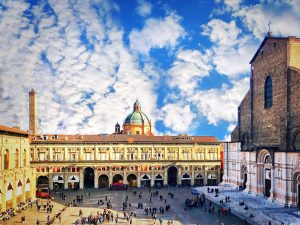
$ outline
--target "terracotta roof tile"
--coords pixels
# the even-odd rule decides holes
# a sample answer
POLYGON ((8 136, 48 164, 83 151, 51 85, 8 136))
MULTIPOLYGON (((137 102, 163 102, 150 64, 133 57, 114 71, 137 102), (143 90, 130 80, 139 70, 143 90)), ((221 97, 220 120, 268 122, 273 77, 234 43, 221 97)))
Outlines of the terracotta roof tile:
POLYGON ((17 128, 10 127, 2 125, 0 125, 0 131, 2 132, 6 132, 18 134, 28 135, 28 132, 26 131, 21 130, 17 128))
POLYGON ((156 144, 163 143, 179 144, 182 143, 190 144, 199 143, 217 143, 220 141, 216 137, 210 136, 188 136, 184 135, 174 136, 156 136, 134 135, 121 134, 99 135, 67 135, 59 134, 61 135, 49 134, 41 136, 31 136, 31 143, 108 143, 106 144, 113 143, 158 143, 156 144))

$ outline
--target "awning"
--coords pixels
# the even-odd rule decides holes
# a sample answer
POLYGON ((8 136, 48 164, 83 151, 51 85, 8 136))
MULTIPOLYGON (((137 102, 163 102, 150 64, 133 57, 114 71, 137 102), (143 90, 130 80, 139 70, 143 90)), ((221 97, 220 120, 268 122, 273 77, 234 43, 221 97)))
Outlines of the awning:
POLYGON ((55 175, 53 178, 53 182, 56 183, 64 183, 63 177, 58 175, 55 175))
POLYGON ((75 175, 73 175, 68 178, 68 183, 78 183, 79 182, 79 178, 75 175))
POLYGON ((215 174, 209 174, 208 177, 208 179, 217 179, 217 175, 215 174))

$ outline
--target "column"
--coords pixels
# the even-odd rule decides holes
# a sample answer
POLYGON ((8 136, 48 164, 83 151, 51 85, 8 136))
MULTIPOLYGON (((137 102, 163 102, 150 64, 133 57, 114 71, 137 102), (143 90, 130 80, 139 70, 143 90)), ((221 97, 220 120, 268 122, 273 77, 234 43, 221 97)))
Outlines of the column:
POLYGON ((272 166, 271 171, 272 176, 271 179, 271 188, 270 193, 271 191, 270 196, 272 201, 274 202, 276 198, 274 194, 275 194, 275 184, 276 186, 275 179, 275 166, 272 166))
MULTIPOLYGON (((79 149, 79 160, 83 160, 84 158, 83 148, 81 146, 79 149)), ((77 151, 76 150, 76 152, 77 152, 77 151)))
POLYGON ((168 185, 168 176, 167 169, 165 166, 164 169, 165 167, 164 172, 164 178, 163 176, 164 185, 168 185))
POLYGON ((177 183, 179 185, 183 184, 182 183, 182 177, 181 170, 181 166, 179 166, 178 170, 177 183))
POLYGON ((124 184, 128 184, 127 177, 126 169, 124 169, 123 176, 123 182, 124 184))
POLYGON ((17 203, 16 198, 17 197, 16 194, 17 186, 15 175, 12 180, 12 184, 13 188, 12 193, 12 208, 16 208, 17 207, 17 203))
MULTIPOLYGON (((50 172, 48 177, 49 179, 49 186, 50 190, 53 190, 53 173, 50 174, 50 172)), ((65 181, 65 178, 64 179, 65 181)))
MULTIPOLYGON (((98 157, 97 151, 98 153, 98 148, 97 150, 96 146, 94 146, 94 160, 98 160, 98 158, 97 155, 98 157)), ((98 187, 97 186, 97 188, 98 188, 98 187)))
POLYGON ((151 177, 150 186, 153 187, 154 185, 154 181, 155 177, 154 176, 153 171, 151 171, 151 177))
POLYGON ((110 165, 109 170, 109 187, 113 182, 113 176, 112 172, 112 168, 110 165))
POLYGON ((98 171, 97 167, 94 167, 94 188, 98 189, 99 185, 98 182, 98 178, 99 174, 98 176, 98 171))
POLYGON ((190 172, 192 172, 191 175, 191 186, 194 186, 195 175, 194 166, 191 166, 192 171, 190 172))
POLYGON ((27 171, 23 174, 22 185, 22 202, 25 202, 26 200, 26 194, 25 196, 26 190, 25 192, 26 184, 26 178, 28 171, 27 171))
POLYGON ((1 194, 0 193, 1 197, 1 203, 2 207, 1 207, 3 212, 4 211, 6 210, 6 192, 3 190, 6 190, 7 186, 6 187, 6 182, 3 182, 3 185, 1 186, 2 188, 0 189, 4 192, 1 194))
POLYGON ((82 189, 84 188, 84 178, 83 169, 85 168, 80 167, 80 173, 79 177, 80 175, 79 179, 80 185, 79 183, 80 189, 82 189))
POLYGON ((49 147, 49 160, 52 161, 53 161, 53 151, 52 147, 49 147))
POLYGON ((138 169, 137 183, 137 187, 141 187, 141 175, 139 170, 138 169))
MULTIPOLYGON (((68 188, 68 177, 69 173, 68 175, 67 171, 68 173, 67 168, 66 166, 64 169, 64 178, 63 176, 64 182, 64 189, 67 190, 68 188)), ((49 181, 50 183, 50 178, 49 181)))
POLYGON ((204 185, 207 185, 208 176, 206 168, 205 167, 204 176, 204 185))

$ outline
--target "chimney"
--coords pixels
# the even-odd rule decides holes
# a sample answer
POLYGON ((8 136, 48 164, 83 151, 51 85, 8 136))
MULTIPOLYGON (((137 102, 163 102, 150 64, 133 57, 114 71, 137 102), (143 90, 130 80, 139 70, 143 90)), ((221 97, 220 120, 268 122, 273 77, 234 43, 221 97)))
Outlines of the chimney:
POLYGON ((32 135, 37 135, 38 131, 38 124, 37 107, 36 95, 37 93, 33 90, 35 89, 31 89, 31 91, 29 93, 29 134, 32 135))

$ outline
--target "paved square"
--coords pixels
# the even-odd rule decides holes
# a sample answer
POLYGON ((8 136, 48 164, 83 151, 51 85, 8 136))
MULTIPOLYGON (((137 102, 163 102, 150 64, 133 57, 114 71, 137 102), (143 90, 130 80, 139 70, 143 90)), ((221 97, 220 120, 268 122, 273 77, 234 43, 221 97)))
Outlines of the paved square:
MULTIPOLYGON (((208 210, 208 201, 204 206, 197 208, 193 208, 186 211, 184 209, 184 203, 186 198, 195 198, 195 195, 191 195, 191 188, 167 188, 159 189, 159 195, 162 195, 164 199, 160 200, 159 197, 152 197, 151 202, 150 201, 150 196, 149 189, 143 188, 145 189, 133 189, 138 192, 135 197, 132 190, 124 191, 114 191, 98 189, 81 190, 76 192, 70 191, 65 191, 66 196, 66 200, 61 200, 59 193, 54 194, 54 208, 52 213, 48 214, 44 211, 38 212, 35 206, 27 209, 21 214, 4 223, 6 225, 11 225, 20 223, 22 214, 26 216, 26 224, 35 225, 38 218, 42 223, 40 224, 46 224, 47 216, 53 217, 58 211, 64 208, 66 204, 76 199, 76 195, 83 195, 83 203, 78 204, 76 207, 68 207, 63 211, 61 223, 57 218, 53 224, 59 224, 65 225, 74 224, 77 219, 79 219, 79 210, 81 209, 84 217, 88 217, 90 215, 96 215, 98 210, 101 214, 105 206, 98 206, 98 200, 102 199, 105 203, 105 197, 112 202, 112 210, 115 217, 118 213, 118 224, 129 224, 123 217, 123 208, 122 204, 128 195, 128 204, 131 203, 131 207, 126 208, 126 212, 134 212, 137 216, 132 220, 134 225, 160 224, 158 220, 160 217, 166 225, 169 220, 172 220, 174 225, 185 224, 217 225, 223 223, 226 225, 235 225, 244 224, 241 220, 233 215, 222 216, 217 213, 218 206, 215 206, 216 209, 214 215, 204 211, 206 207, 208 210), (165 207, 165 198, 166 200, 166 204, 170 204, 171 210, 163 214, 157 213, 157 219, 155 224, 150 215, 145 215, 144 210, 137 208, 138 203, 143 203, 144 207, 165 207), (175 197, 171 198, 168 195, 169 192, 173 193, 175 197), (142 195, 142 199, 138 196, 141 191, 142 195), (90 197, 88 196, 88 192, 90 192, 90 197)), ((103 223, 101 224, 116 224, 115 222, 103 223)), ((158 189, 151 189, 152 193, 158 189)), ((46 204, 47 200, 40 200, 46 204)))

